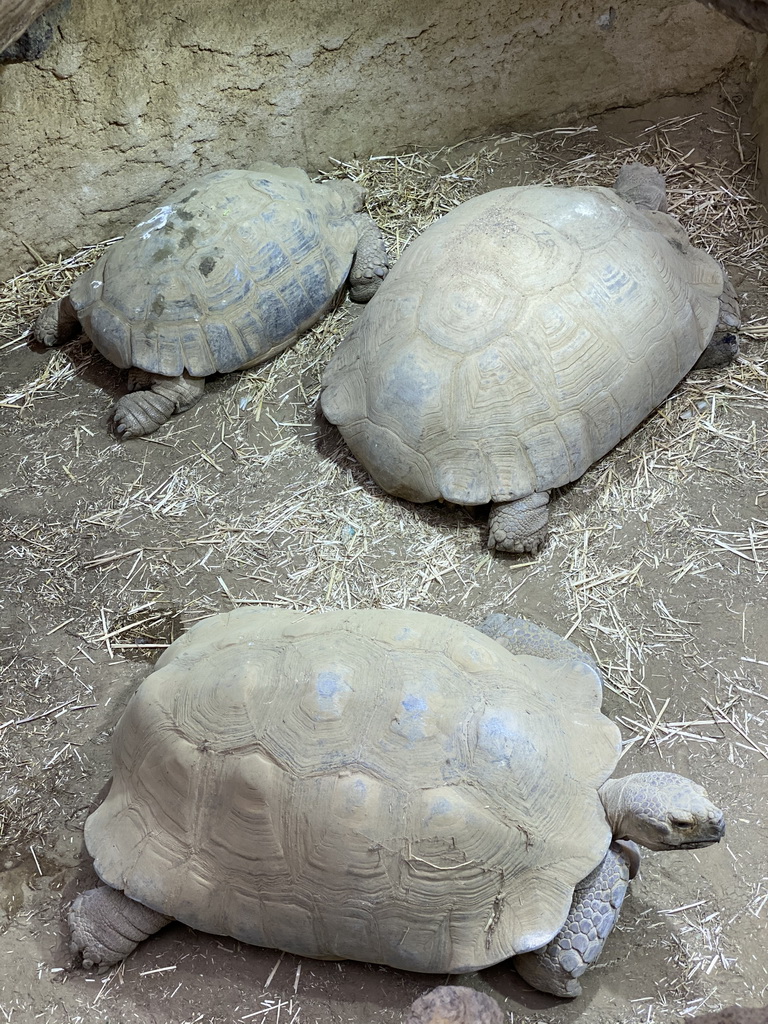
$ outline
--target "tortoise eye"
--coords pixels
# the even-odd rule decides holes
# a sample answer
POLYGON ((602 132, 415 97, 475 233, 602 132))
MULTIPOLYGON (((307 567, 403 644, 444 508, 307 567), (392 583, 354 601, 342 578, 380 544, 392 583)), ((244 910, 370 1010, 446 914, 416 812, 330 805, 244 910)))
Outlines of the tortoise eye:
POLYGON ((686 829, 692 827, 694 823, 692 819, 688 818, 674 818, 670 818, 670 823, 673 827, 681 829, 686 829))

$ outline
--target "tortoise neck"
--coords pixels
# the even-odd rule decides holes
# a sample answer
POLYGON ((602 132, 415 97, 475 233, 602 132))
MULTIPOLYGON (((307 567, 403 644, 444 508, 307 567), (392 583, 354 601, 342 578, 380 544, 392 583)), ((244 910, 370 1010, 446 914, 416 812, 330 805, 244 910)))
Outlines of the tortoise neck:
POLYGON ((608 779, 600 788, 598 792, 603 805, 608 823, 615 839, 627 839, 636 841, 637 837, 632 834, 631 822, 633 818, 625 792, 633 776, 627 776, 619 779, 608 779))

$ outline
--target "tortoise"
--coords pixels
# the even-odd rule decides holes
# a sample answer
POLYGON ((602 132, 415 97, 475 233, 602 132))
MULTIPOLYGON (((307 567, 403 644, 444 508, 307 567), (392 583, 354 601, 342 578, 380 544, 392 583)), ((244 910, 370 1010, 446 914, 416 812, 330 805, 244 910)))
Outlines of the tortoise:
POLYGON ((288 347, 331 307, 348 281, 353 302, 365 302, 371 297, 389 268, 380 230, 363 210, 364 191, 348 179, 314 184, 302 170, 261 163, 251 170, 222 170, 207 175, 177 191, 74 281, 68 294, 42 311, 33 328, 36 340, 46 346, 62 344, 84 331, 99 351, 117 367, 130 368, 129 393, 116 403, 110 417, 116 435, 128 439, 153 432, 175 413, 186 411, 201 398, 207 376, 254 366, 288 347))
POLYGON ((479 629, 441 616, 405 610, 356 609, 315 614, 251 607, 205 618, 170 646, 130 700, 112 737, 113 779, 107 797, 85 822, 85 842, 103 885, 78 895, 70 910, 71 946, 86 967, 116 963, 173 918, 204 931, 315 958, 361 960, 424 973, 466 973, 510 958, 537 988, 573 997, 579 990, 578 976, 596 959, 613 924, 638 856, 632 841, 656 850, 698 849, 722 838, 724 818, 698 784, 668 772, 610 778, 620 756, 620 730, 601 713, 601 677, 576 647, 544 628, 497 613, 479 629))
POLYGON ((635 163, 622 167, 614 188, 530 186, 498 189, 467 201, 426 229, 403 253, 382 288, 342 341, 324 372, 321 405, 325 417, 338 427, 353 454, 385 491, 413 502, 441 500, 467 506, 491 504, 488 547, 499 551, 536 553, 546 540, 549 492, 578 478, 658 406, 693 366, 718 365, 736 357, 739 317, 736 296, 720 264, 692 245, 678 221, 665 212, 665 179, 656 169, 635 163))

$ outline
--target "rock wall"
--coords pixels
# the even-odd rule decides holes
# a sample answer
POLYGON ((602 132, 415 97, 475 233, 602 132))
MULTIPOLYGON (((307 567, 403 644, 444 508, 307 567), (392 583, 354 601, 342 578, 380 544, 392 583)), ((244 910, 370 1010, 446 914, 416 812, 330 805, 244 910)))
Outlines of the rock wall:
POLYGON ((762 38, 693 0, 635 0, 611 7, 587 0, 377 0, 357 5, 330 0, 176 0, 162 7, 151 0, 117 4, 110 0, 75 0, 54 34, 54 44, 41 58, 0 68, 0 154, 7 169, 0 185, 0 273, 5 276, 33 262, 24 242, 46 258, 121 232, 171 190, 198 172, 270 158, 312 169, 327 165, 327 159, 387 151, 394 147, 447 145, 498 127, 543 127, 615 106, 640 103, 665 94, 696 91, 736 63, 745 69, 762 47, 762 38))

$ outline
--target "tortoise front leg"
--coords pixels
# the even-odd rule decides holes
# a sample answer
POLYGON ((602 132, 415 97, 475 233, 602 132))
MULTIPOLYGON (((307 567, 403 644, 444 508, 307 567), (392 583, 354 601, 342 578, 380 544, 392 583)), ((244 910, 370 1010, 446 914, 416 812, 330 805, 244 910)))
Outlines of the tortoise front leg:
POLYGON ((36 341, 48 347, 58 346, 72 340, 82 332, 82 327, 69 297, 66 296, 53 302, 39 314, 33 327, 33 334, 36 341))
POLYGON ((389 260, 386 248, 379 228, 368 215, 363 213, 355 215, 355 220, 358 227, 358 241, 349 276, 350 297, 354 302, 361 303, 369 301, 373 296, 388 272, 389 260))
POLYGON ((124 439, 142 436, 154 432, 174 414, 188 411, 202 396, 205 385, 205 378, 191 376, 185 373, 179 377, 169 377, 151 374, 144 375, 134 372, 129 385, 134 387, 144 381, 150 381, 148 390, 138 390, 119 399, 110 412, 110 426, 117 437, 124 439))
POLYGON ((612 844, 600 865, 575 888, 571 909, 560 931, 547 946, 533 952, 513 957, 513 964, 520 975, 534 988, 565 998, 573 998, 581 993, 580 976, 598 960, 607 938, 616 923, 630 881, 639 870, 640 852, 634 843, 618 840, 612 844))
POLYGON ((82 893, 75 900, 68 914, 68 922, 71 933, 70 948, 72 952, 81 954, 83 966, 89 968, 96 966, 107 967, 122 960, 132 952, 140 942, 172 921, 171 917, 158 913, 129 898, 122 892, 107 886, 102 886, 82 893))
POLYGON ((489 517, 489 526, 488 549, 504 552, 536 554, 544 544, 547 534, 549 491, 532 494, 514 501, 492 504, 489 517))

